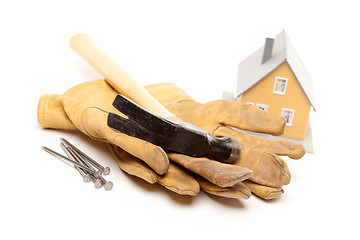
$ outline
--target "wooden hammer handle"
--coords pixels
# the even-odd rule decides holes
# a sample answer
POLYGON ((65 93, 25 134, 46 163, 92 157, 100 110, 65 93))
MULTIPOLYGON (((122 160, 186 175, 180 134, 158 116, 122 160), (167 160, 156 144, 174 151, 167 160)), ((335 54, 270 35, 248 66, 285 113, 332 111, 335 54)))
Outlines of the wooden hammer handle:
POLYGON ((179 119, 171 113, 159 103, 156 99, 151 96, 143 86, 138 83, 118 65, 105 54, 102 50, 97 47, 87 35, 83 34, 77 34, 70 39, 70 47, 81 56, 102 75, 111 86, 120 93, 134 101, 149 111, 162 117, 179 119))

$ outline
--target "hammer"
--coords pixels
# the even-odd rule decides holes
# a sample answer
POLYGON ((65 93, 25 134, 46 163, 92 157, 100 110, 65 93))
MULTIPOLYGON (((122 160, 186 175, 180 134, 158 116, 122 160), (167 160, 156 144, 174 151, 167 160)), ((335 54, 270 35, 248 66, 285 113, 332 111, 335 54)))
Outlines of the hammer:
POLYGON ((117 131, 145 140, 161 147, 165 150, 195 157, 208 157, 220 161, 228 163, 232 163, 236 161, 240 155, 241 147, 240 143, 237 139, 228 137, 217 138, 211 135, 207 132, 189 123, 181 121, 180 119, 171 113, 149 94, 145 88, 138 83, 127 73, 101 50, 97 47, 87 35, 79 34, 72 37, 70 41, 70 47, 81 56, 102 75, 111 86, 120 93, 114 101, 113 106, 129 118, 125 118, 113 113, 109 113, 108 118, 108 125, 117 131))

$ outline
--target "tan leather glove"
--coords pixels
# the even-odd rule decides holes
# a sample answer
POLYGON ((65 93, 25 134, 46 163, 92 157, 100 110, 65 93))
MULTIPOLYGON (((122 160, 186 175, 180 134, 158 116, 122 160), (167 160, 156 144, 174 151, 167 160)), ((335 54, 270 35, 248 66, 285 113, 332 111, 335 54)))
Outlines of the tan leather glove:
POLYGON ((109 111, 116 112, 116 110, 111 104, 117 92, 104 82, 84 83, 70 89, 63 95, 52 95, 48 94, 40 97, 37 114, 39 123, 43 128, 66 129, 78 129, 92 138, 98 140, 112 143, 120 147, 131 154, 145 161, 153 170, 159 174, 165 174, 169 167, 169 161, 165 152, 159 147, 142 140, 123 134, 117 133, 107 126, 107 117, 109 111), (99 88, 102 88, 102 91, 95 91, 99 88), (92 87, 88 87, 90 83, 92 87))
POLYGON ((239 182, 251 177, 252 171, 244 167, 220 163, 204 158, 193 158, 177 154, 167 154, 159 147, 145 141, 116 132, 107 125, 107 118, 109 111, 122 116, 122 114, 112 106, 112 103, 118 93, 103 80, 99 80, 84 83, 76 86, 67 91, 64 95, 43 95, 40 99, 38 109, 38 120, 41 126, 45 128, 68 129, 78 129, 89 136, 94 139, 103 141, 108 143, 109 149, 117 161, 120 168, 128 173, 139 177, 151 183, 157 182, 169 189, 180 194, 195 195, 198 193, 200 188, 198 182, 205 182, 210 190, 216 195, 216 189, 229 188, 232 192, 232 197, 245 198, 249 198, 251 193, 249 189, 239 182), (188 170, 196 174, 196 179, 187 173, 188 170), (168 157, 176 163, 169 164, 168 157))
POLYGON ((164 106, 171 112, 183 120, 193 124, 207 131, 217 137, 228 136, 237 138, 242 145, 242 149, 240 157, 235 164, 253 170, 254 174, 249 180, 244 182, 251 190, 255 194, 262 198, 269 199, 278 197, 283 193, 282 186, 290 182, 290 173, 285 161, 277 155, 289 156, 294 159, 299 159, 306 153, 302 145, 281 141, 282 142, 268 141, 244 134, 229 127, 233 127, 244 130, 275 135, 282 135, 286 121, 280 116, 274 115, 245 104, 238 103, 221 100, 214 101, 203 104, 197 102, 174 84, 170 83, 161 83, 147 86, 146 89, 164 106))
MULTIPOLYGON (((205 178, 213 179, 225 177, 221 175, 231 175, 235 177, 234 170, 225 164, 215 162, 205 158, 194 158, 178 154, 168 154, 169 158, 175 162, 171 162, 167 173, 163 175, 159 175, 155 173, 141 160, 129 154, 118 147, 110 144, 107 144, 108 148, 112 155, 115 159, 121 169, 131 175, 133 175, 143 179, 150 183, 154 183, 156 182, 168 189, 179 194, 193 196, 198 194, 201 189, 210 194, 223 197, 230 198, 248 199, 251 195, 251 190, 236 177, 236 180, 232 182, 230 187, 222 187, 209 181, 205 178), (195 170, 196 174, 185 170, 179 165, 195 170), (214 163, 219 166, 211 167, 214 163), (227 168, 229 173, 225 173, 227 168), (201 177, 199 174, 203 175, 205 177, 201 177)), ((245 178, 250 177, 247 172, 245 178)), ((240 171, 247 171, 245 168, 240 171)))

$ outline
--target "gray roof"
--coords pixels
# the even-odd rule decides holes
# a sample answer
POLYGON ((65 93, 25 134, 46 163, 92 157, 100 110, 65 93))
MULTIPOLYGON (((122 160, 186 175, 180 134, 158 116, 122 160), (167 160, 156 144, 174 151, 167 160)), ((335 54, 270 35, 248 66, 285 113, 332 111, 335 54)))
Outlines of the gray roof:
POLYGON ((286 61, 289 65, 308 99, 314 110, 315 110, 315 102, 313 86, 311 77, 285 32, 285 29, 275 37, 273 45, 272 54, 271 58, 262 64, 263 53, 264 51, 264 45, 259 49, 243 61, 238 64, 238 83, 236 96, 239 96, 248 90, 284 62, 286 61))

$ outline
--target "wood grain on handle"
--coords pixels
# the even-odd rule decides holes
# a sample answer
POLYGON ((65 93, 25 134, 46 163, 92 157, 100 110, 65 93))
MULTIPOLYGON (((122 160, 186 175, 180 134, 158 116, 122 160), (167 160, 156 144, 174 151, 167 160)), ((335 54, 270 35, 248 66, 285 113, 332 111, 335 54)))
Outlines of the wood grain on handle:
POLYGON ((138 83, 118 65, 105 54, 102 50, 97 47, 87 35, 83 34, 77 34, 70 39, 70 47, 81 56, 103 76, 110 85, 120 93, 134 101, 149 111, 162 117, 179 119, 171 113, 159 103, 156 99, 151 96, 143 86, 138 83))

